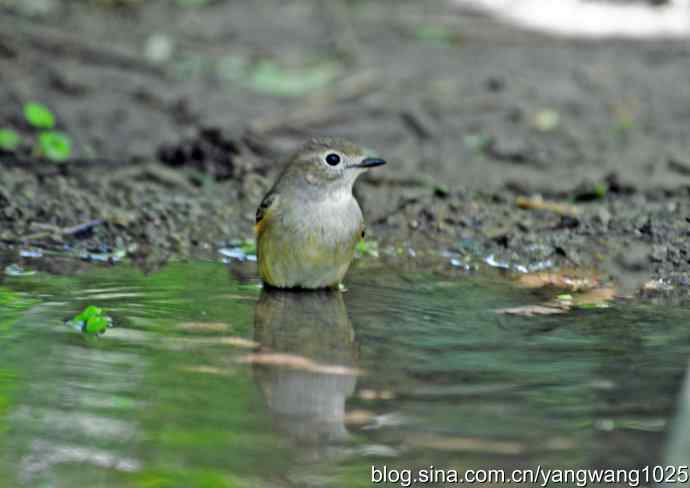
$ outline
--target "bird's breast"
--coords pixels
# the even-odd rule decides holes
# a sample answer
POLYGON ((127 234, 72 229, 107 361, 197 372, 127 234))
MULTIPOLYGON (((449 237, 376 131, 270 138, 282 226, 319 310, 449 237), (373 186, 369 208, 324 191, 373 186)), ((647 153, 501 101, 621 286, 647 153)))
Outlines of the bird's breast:
POLYGON ((301 202, 284 206, 270 218, 258 240, 259 267, 263 280, 275 286, 284 287, 299 286, 309 288, 319 288, 339 283, 347 270, 354 254, 355 246, 360 237, 363 224, 362 212, 356 200, 350 194, 350 198, 325 199, 320 201, 301 202))
POLYGON ((358 238, 363 222, 362 213, 356 199, 350 195, 349 198, 339 198, 329 199, 306 206, 302 214, 295 216, 301 223, 303 230, 311 236, 310 240, 317 240, 323 245, 332 245, 336 246, 345 243, 352 243, 354 238, 358 238))

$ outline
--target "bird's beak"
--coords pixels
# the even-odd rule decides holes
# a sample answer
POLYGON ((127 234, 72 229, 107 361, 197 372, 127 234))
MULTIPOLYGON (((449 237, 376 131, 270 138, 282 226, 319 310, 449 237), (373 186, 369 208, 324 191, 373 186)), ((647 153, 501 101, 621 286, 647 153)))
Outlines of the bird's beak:
POLYGON ((379 166, 386 164, 385 160, 378 158, 365 158, 359 163, 351 166, 357 168, 369 168, 379 166))

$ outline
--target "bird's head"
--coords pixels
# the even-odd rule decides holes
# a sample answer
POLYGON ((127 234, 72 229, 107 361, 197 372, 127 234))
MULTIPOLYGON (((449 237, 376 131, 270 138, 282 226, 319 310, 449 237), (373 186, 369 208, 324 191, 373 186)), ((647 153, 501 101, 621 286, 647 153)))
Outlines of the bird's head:
POLYGON ((367 153, 363 148, 343 139, 330 137, 310 140, 293 155, 283 176, 299 185, 305 184, 311 187, 331 191, 344 189, 351 190, 356 178, 370 168, 380 166, 386 163, 384 160, 367 153))

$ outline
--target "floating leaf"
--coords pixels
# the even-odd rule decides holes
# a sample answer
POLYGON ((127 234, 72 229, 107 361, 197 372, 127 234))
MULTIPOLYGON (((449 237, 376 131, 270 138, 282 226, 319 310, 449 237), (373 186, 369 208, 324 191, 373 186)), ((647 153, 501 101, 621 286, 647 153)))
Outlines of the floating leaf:
POLYGON ((573 303, 577 308, 605 308, 609 307, 609 303, 616 298, 616 289, 610 286, 605 286, 590 290, 575 296, 573 303))
POLYGON ((21 139, 19 135, 16 131, 9 129, 0 129, 0 149, 7 151, 12 151, 16 149, 19 145, 21 143, 21 139))
POLYGON ((107 328, 112 326, 112 319, 108 316, 104 314, 101 308, 92 305, 87 307, 73 318, 67 322, 68 325, 87 334, 102 334, 107 328))
POLYGON ((245 355, 238 362, 278 367, 289 369, 301 370, 319 374, 353 376, 363 375, 363 371, 359 369, 340 365, 319 363, 303 356, 285 353, 257 353, 245 355))
POLYGON ((39 136, 39 147, 42 154, 52 161, 61 162, 69 158, 72 150, 72 143, 71 139, 68 135, 61 132, 51 131, 41 132, 39 136))
POLYGON ((223 322, 184 322, 177 325, 176 328, 183 331, 188 332, 224 332, 229 329, 232 328, 230 324, 223 322))
POLYGON ((196 373, 208 374, 217 375, 229 375, 232 371, 227 368, 220 368, 212 366, 202 365, 195 365, 193 366, 184 366, 180 367, 181 370, 196 373))
POLYGON ((106 317, 100 316, 91 316, 86 322, 82 330, 87 333, 99 333, 103 332, 108 328, 109 322, 106 317))
POLYGON ((40 129, 52 129, 55 125, 55 118, 52 112, 45 106, 36 102, 27 102, 24 106, 23 110, 26 120, 33 126, 40 129))
POLYGON ((87 322, 90 318, 95 317, 100 317, 103 313, 102 309, 98 307, 92 305, 89 306, 76 316, 75 316, 73 320, 87 322))
POLYGON ((568 311, 569 309, 555 306, 533 305, 522 306, 495 310, 497 314, 506 315, 514 315, 531 317, 534 316, 547 315, 562 314, 568 311))
POLYGON ((574 308, 587 309, 592 309, 605 308, 609 307, 609 302, 615 298, 616 294, 615 288, 609 287, 601 287, 574 294, 567 293, 557 295, 555 300, 537 305, 531 305, 521 306, 496 310, 496 313, 506 315, 514 315, 530 317, 542 315, 550 315, 567 313, 574 308))
POLYGON ((260 347, 260 344, 255 341, 248 339, 240 337, 234 336, 226 336, 218 339, 218 343, 221 344, 233 347, 242 348, 252 349, 260 347))
POLYGON ((479 452, 494 454, 513 455, 519 455, 527 450, 528 446, 518 442, 500 440, 496 441, 470 437, 457 437, 448 436, 446 437, 435 434, 419 435, 411 436, 408 443, 416 447, 434 451, 479 452))
POLYGON ((519 277, 518 282, 519 285, 527 288, 540 288, 549 286, 566 290, 573 292, 579 292, 593 289, 600 285, 600 281, 594 270, 584 269, 564 269, 555 271, 543 271, 525 274, 519 277))

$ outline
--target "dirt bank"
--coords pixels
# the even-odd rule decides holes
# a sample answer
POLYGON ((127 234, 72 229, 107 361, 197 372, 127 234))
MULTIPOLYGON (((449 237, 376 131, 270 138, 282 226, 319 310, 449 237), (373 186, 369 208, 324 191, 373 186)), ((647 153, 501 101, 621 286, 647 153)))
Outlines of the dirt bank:
POLYGON ((487 262, 515 267, 554 264, 596 266, 631 283, 660 278, 686 289, 690 270, 688 251, 690 164, 687 129, 690 118, 690 69, 687 43, 562 40, 521 32, 483 17, 462 15, 444 3, 394 2, 275 2, 57 1, 0 3, 0 127, 15 129, 25 141, 14 151, 0 154, 0 245, 11 254, 31 246, 97 254, 130 252, 134 257, 211 255, 226 241, 251 237, 255 205, 277 171, 279 159, 310 135, 343 135, 376 150, 391 162, 386 170, 366 178, 357 189, 375 239, 389 246, 445 252, 462 263, 487 262), (59 129, 70 135, 74 148, 70 160, 59 165, 36 157, 35 132, 22 118, 22 105, 29 100, 38 100, 54 111, 59 129), (546 200, 523 199, 538 194, 546 200))

